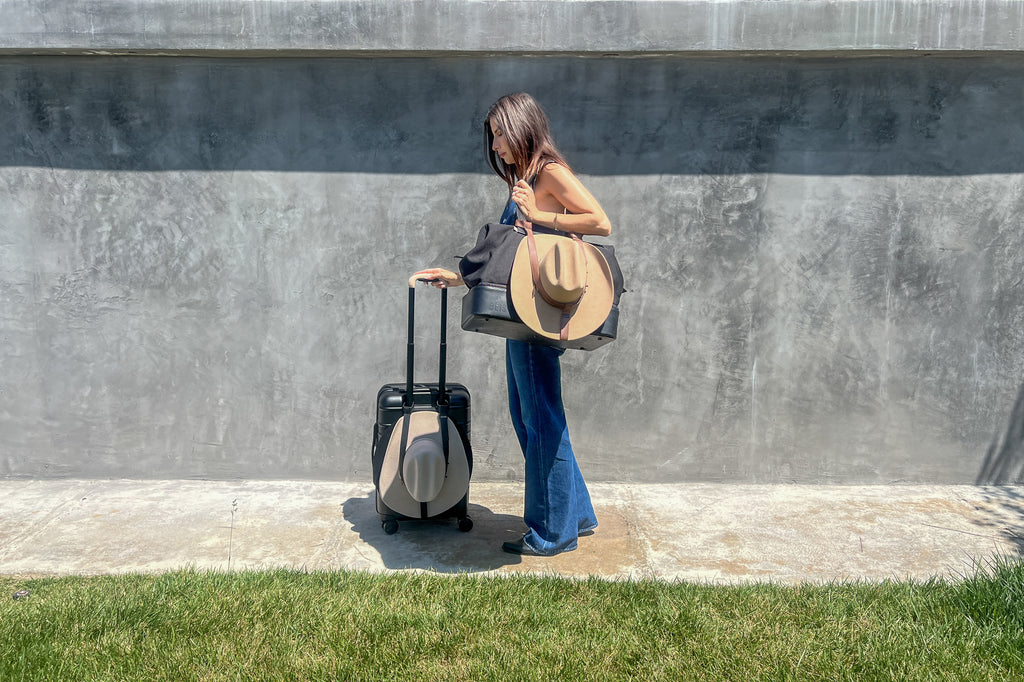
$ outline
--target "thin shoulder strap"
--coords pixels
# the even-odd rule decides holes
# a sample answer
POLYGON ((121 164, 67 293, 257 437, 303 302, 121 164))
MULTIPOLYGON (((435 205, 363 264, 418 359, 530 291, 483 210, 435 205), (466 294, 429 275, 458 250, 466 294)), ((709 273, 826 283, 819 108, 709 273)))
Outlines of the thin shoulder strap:
POLYGON ((530 187, 535 189, 535 186, 540 173, 542 171, 549 165, 553 163, 557 163, 558 162, 550 159, 543 163, 539 170, 533 177, 529 183, 530 187))

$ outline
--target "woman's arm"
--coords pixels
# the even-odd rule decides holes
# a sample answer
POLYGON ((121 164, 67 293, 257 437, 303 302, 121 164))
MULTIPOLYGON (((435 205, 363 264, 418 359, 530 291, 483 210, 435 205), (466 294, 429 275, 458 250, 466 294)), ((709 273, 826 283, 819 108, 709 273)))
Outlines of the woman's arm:
POLYGON ((608 236, 611 231, 611 224, 599 203, 570 170, 558 163, 550 163, 539 173, 535 190, 524 181, 519 181, 513 189, 513 198, 532 223, 564 231, 603 236, 608 236), (562 213, 563 208, 569 213, 562 213))

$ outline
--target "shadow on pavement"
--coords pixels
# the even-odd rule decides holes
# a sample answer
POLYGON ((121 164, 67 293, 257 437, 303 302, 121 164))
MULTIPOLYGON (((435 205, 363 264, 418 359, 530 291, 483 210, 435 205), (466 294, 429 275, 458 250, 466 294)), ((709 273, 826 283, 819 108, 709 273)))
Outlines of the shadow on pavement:
POLYGON ((984 489, 983 508, 978 510, 984 512, 984 519, 975 519, 974 523, 984 530, 988 534, 1004 539, 1012 546, 1017 558, 1024 558, 1024 492, 1019 488, 992 486, 984 489))
POLYGON ((384 531, 375 508, 375 492, 371 491, 367 496, 350 498, 343 503, 343 515, 362 541, 376 550, 384 567, 390 569, 421 569, 447 573, 467 573, 489 571, 520 563, 521 558, 501 551, 501 543, 518 540, 526 530, 521 517, 494 513, 485 507, 470 503, 469 515, 474 525, 470 532, 460 532, 455 519, 404 521, 399 524, 399 532, 388 536, 384 531))

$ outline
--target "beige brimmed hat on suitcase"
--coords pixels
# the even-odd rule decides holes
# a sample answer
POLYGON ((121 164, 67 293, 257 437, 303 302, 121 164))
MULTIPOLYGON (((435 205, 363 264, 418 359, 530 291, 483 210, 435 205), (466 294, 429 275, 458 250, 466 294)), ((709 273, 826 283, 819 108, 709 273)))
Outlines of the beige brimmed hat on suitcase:
POLYGON ((470 477, 469 460, 456 424, 450 419, 441 420, 434 410, 417 410, 400 418, 394 426, 383 461, 380 477, 381 498, 389 508, 411 518, 421 518, 422 505, 426 505, 429 515, 439 514, 451 508, 467 493, 470 477), (443 446, 442 423, 447 430, 448 453, 446 457, 443 446), (409 422, 407 429, 403 423, 407 418, 409 422))
POLYGON ((575 237, 546 234, 533 234, 522 240, 518 247, 512 268, 509 288, 514 309, 519 317, 531 330, 544 337, 556 340, 570 341, 582 338, 592 333, 602 325, 610 313, 614 297, 614 287, 610 268, 602 253, 594 246, 575 237), (530 239, 535 243, 535 256, 530 253, 530 239))

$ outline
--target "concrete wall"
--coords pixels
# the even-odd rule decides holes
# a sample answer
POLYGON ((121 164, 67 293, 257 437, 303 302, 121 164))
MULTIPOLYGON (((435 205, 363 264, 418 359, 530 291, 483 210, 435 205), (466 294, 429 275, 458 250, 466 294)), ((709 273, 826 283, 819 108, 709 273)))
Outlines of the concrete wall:
MULTIPOLYGON (((54 27, 58 5, 79 9, 59 31, 67 56, 6 3, 7 57, 0 57, 0 376, 0 476, 367 478, 376 389, 403 376, 405 277, 420 265, 449 265, 472 244, 478 225, 498 217, 505 191, 483 164, 480 122, 497 95, 526 88, 546 106, 561 147, 609 213, 630 292, 623 298, 619 340, 600 351, 565 355, 566 399, 578 455, 592 480, 671 481, 1004 483, 1021 480, 1024 354, 1022 209, 1024 56, 1008 49, 1020 32, 978 32, 969 57, 912 53, 913 34, 885 46, 857 32, 870 58, 793 44, 739 49, 601 56, 600 48, 560 55, 538 43, 485 55, 472 50, 470 30, 452 30, 454 47, 403 39, 395 56, 292 44, 257 59, 225 58, 199 48, 244 49, 214 42, 166 46, 183 28, 139 49, 164 56, 126 56, 151 30, 71 30, 115 3, 52 3, 38 12, 54 27)), ((452 306, 449 376, 473 391, 476 478, 518 478, 522 460, 505 414, 502 342, 457 330, 458 296, 452 306)), ((422 289, 419 377, 433 376, 436 294, 422 289)), ((728 3, 589 3, 610 12, 686 11, 728 3)), ((296 11, 309 3, 251 3, 253 10, 296 11)), ((268 49, 267 36, 247 23, 252 50, 268 49)), ((361 10, 401 3, 321 3, 361 10)), ((531 4, 463 2, 468 10, 531 4)), ((1008 3, 981 3, 1007 21, 1008 3)), ((916 35, 951 35, 926 22, 916 35)), ((174 3, 192 12, 218 3, 174 3)))

